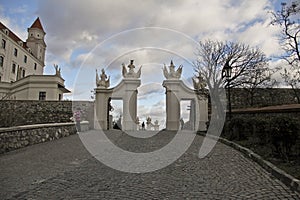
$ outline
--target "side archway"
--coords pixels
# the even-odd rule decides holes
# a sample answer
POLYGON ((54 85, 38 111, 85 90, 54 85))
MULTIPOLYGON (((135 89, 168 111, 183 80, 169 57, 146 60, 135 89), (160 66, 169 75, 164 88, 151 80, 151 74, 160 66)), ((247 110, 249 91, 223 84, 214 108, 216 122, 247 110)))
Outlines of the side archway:
POLYGON ((135 73, 133 69, 136 67, 133 64, 133 59, 128 66, 129 70, 127 72, 125 65, 123 65, 122 72, 124 78, 117 86, 113 88, 109 88, 109 83, 106 75, 103 69, 100 80, 97 73, 96 78, 97 87, 95 90, 95 124, 94 129, 108 130, 110 126, 109 125, 108 115, 110 106, 109 101, 116 99, 123 100, 123 111, 122 130, 127 131, 133 131, 137 130, 136 118, 137 116, 137 89, 141 83, 140 76, 141 72, 141 68, 135 73))
POLYGON ((163 81, 163 85, 166 89, 166 130, 179 130, 180 126, 180 101, 185 100, 191 100, 194 104, 192 107, 194 113, 195 113, 193 121, 195 122, 194 127, 193 127, 195 131, 199 130, 200 131, 206 131, 207 129, 206 125, 208 121, 208 97, 204 94, 200 94, 195 90, 191 89, 184 84, 182 80, 180 80, 181 75, 182 71, 182 66, 179 66, 175 72, 175 66, 172 61, 169 67, 169 70, 164 66, 163 70, 166 80, 163 81))

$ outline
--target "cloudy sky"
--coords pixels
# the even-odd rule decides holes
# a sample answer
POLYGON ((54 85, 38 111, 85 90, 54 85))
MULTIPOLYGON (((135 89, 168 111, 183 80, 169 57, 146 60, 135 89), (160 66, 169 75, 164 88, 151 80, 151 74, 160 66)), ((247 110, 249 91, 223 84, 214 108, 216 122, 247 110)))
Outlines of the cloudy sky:
MULTIPOLYGON (((90 100, 91 91, 95 86, 95 69, 105 68, 111 79, 111 86, 116 86, 121 79, 121 63, 129 64, 129 60, 134 59, 136 67, 142 66, 142 84, 139 90, 139 104, 138 113, 143 119, 148 115, 155 119, 163 120, 163 112, 165 108, 164 89, 161 84, 164 78, 161 70, 165 62, 168 66, 172 58, 176 66, 183 65, 183 79, 187 85, 191 86, 190 80, 193 75, 193 68, 191 64, 195 59, 195 48, 198 41, 208 39, 237 41, 245 43, 255 47, 260 47, 265 54, 270 57, 278 55, 280 49, 276 35, 278 34, 279 29, 270 25, 271 16, 269 12, 280 9, 280 0, 212 0, 208 1, 200 0, 118 0, 114 1, 108 0, 45 0, 41 1, 35 0, 0 0, 0 20, 21 38, 26 41, 28 27, 32 24, 36 17, 40 18, 46 33, 46 42, 47 46, 45 74, 54 74, 53 63, 58 64, 61 68, 66 87, 74 93, 66 95, 66 99, 81 99, 90 100)), ((272 59, 271 64, 278 64, 276 60, 272 59)))

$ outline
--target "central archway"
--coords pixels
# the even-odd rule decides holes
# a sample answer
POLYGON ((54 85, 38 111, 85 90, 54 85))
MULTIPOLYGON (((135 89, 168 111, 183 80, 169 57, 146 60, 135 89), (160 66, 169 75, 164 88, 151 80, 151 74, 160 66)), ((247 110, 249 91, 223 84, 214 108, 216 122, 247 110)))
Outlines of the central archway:
MULTIPOLYGON (((96 75, 97 88, 95 90, 95 98, 96 96, 95 105, 95 129, 109 130, 110 125, 109 114, 110 106, 109 102, 113 99, 119 99, 123 101, 122 130, 127 131, 136 131, 138 126, 137 121, 137 89, 141 84, 140 75, 141 77, 141 66, 137 72, 134 71, 133 59, 126 69, 125 65, 122 66, 123 79, 115 88, 109 88, 109 77, 108 80, 104 70, 102 70, 101 79, 96 75)), ((188 87, 180 80, 182 71, 182 66, 179 66, 175 72, 175 66, 171 60, 171 62, 168 70, 166 66, 164 66, 163 71, 166 80, 164 80, 162 85, 166 90, 166 130, 180 130, 180 101, 189 100, 192 102, 191 107, 192 119, 191 117, 192 125, 192 129, 195 130, 206 131, 207 127, 206 126, 208 119, 208 100, 207 96, 198 93, 194 90, 188 87)))

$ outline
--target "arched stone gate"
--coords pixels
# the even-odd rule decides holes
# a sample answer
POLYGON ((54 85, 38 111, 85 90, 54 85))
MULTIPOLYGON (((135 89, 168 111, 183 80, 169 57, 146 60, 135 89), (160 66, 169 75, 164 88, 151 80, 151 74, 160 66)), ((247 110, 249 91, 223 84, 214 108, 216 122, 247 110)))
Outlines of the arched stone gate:
POLYGON ((98 74, 96 74, 96 79, 97 87, 95 90, 95 118, 96 120, 94 129, 108 130, 109 128, 108 123, 109 125, 108 113, 109 115, 109 104, 110 100, 117 99, 123 100, 123 113, 122 130, 126 131, 130 131, 137 130, 136 117, 137 119, 137 89, 141 83, 140 79, 141 71, 141 67, 136 73, 134 70, 133 59, 128 66, 129 69, 128 72, 124 64, 122 69, 123 79, 117 86, 113 88, 109 88, 109 81, 103 69, 99 80, 98 74))
POLYGON ((180 101, 185 100, 192 100, 191 111, 194 113, 192 121, 193 121, 193 130, 197 130, 204 131, 207 129, 206 124, 208 120, 208 100, 207 95, 201 94, 195 90, 191 89, 184 84, 182 80, 180 80, 181 75, 182 71, 182 66, 179 66, 175 72, 175 67, 172 60, 168 70, 165 65, 163 70, 166 80, 163 81, 163 85, 166 89, 166 117, 167 115, 166 124, 166 130, 178 130, 180 126, 180 101))
MULTIPOLYGON (((123 100, 123 113, 122 130, 127 131, 137 131, 137 126, 136 122, 137 116, 137 89, 141 83, 140 77, 141 73, 141 66, 137 72, 134 71, 133 59, 128 66, 129 70, 128 71, 123 63, 122 68, 123 80, 115 88, 109 88, 109 80, 103 69, 99 80, 98 74, 96 74, 96 79, 97 87, 95 90, 95 129, 100 129, 105 130, 109 129, 108 123, 109 103, 110 99, 119 99, 123 100)), ((168 70, 165 65, 163 70, 166 80, 163 81, 163 85, 166 89, 166 130, 178 130, 180 121, 180 100, 191 100, 192 102, 191 112, 195 113, 193 120, 193 130, 206 131, 206 124, 208 120, 208 101, 206 95, 202 95, 193 90, 188 87, 180 80, 182 71, 182 65, 175 72, 175 67, 172 60, 168 70)))

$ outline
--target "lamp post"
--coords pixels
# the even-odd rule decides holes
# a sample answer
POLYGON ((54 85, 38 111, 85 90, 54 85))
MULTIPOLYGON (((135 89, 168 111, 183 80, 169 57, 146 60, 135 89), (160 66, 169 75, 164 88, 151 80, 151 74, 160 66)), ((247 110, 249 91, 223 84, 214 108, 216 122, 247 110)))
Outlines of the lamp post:
POLYGON ((228 91, 228 110, 229 120, 231 120, 231 107, 230 92, 230 83, 231 79, 232 67, 230 66, 228 61, 227 60, 222 70, 222 78, 224 78, 225 77, 227 82, 227 86, 226 84, 228 91))

